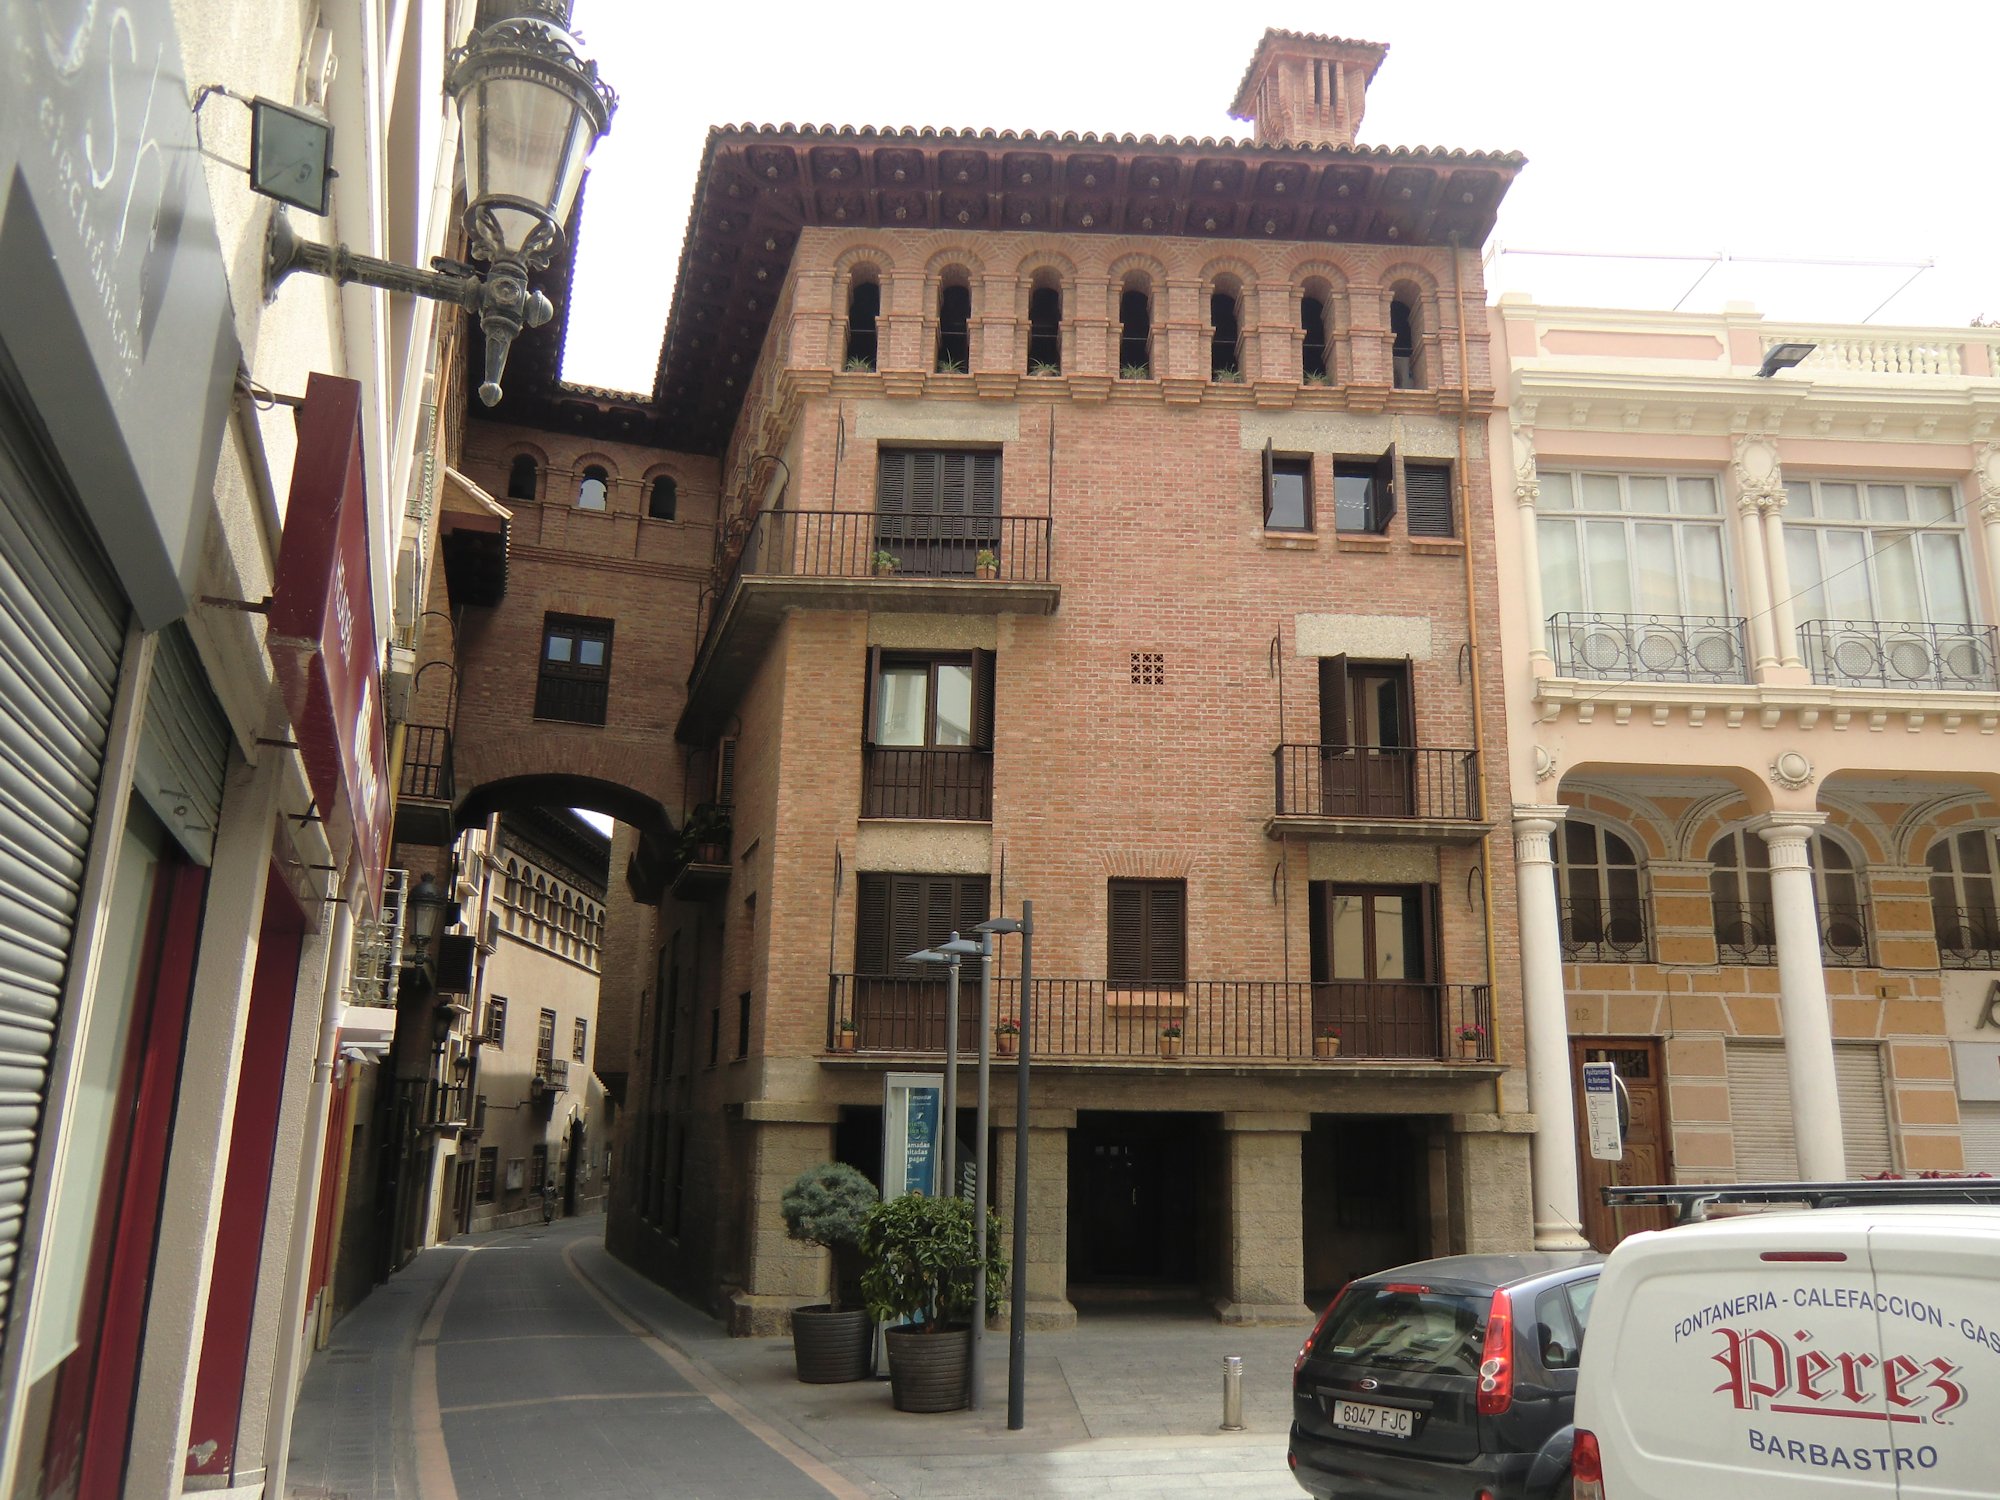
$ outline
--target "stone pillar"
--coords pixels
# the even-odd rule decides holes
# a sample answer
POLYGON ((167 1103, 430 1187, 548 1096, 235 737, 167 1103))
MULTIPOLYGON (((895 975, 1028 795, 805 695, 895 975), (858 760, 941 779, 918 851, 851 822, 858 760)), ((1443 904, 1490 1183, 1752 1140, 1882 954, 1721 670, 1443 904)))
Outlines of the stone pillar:
POLYGON ((1776 664, 1772 643, 1769 585, 1760 509, 1754 497, 1744 496, 1739 499, 1738 506, 1743 554, 1743 575, 1747 596, 1749 648, 1755 668, 1759 673, 1776 664))
POLYGON ((1752 826, 1768 845, 1780 993, 1779 998, 1800 1175, 1807 1181, 1845 1180, 1846 1168, 1830 1021, 1811 869, 1808 856, 1809 838, 1826 817, 1825 813, 1771 813, 1752 826))
POLYGON ((1548 625, 1540 577, 1538 523, 1539 485, 1538 464, 1530 426, 1513 426, 1514 490, 1518 513, 1520 585, 1527 622, 1530 666, 1534 676, 1546 676, 1554 672, 1548 648, 1548 625))
POLYGON ((1538 1200, 1533 1193, 1532 1146, 1537 1137, 1534 1115, 1478 1113, 1452 1116, 1450 1141, 1455 1159, 1451 1178, 1454 1200, 1451 1206, 1455 1228, 1449 1253, 1513 1253, 1529 1248, 1535 1237, 1529 1205, 1538 1200))
POLYGON ((1215 1304, 1220 1321, 1230 1324, 1293 1323, 1312 1316, 1304 1301, 1304 1247, 1302 1181, 1303 1137, 1311 1125, 1308 1114, 1288 1112, 1229 1112, 1224 1114, 1228 1260, 1225 1293, 1215 1304))
MULTIPOLYGON (((1778 665, 1789 649, 1774 637, 1771 557, 1767 554, 1765 511, 1774 501, 1782 505, 1783 493, 1775 442, 1766 436, 1752 434, 1736 437, 1731 470, 1741 528, 1743 549, 1743 574, 1748 594, 1750 648, 1758 673, 1778 665)), ((1771 527, 1770 538, 1782 557, 1782 528, 1771 527)), ((1796 633, 1793 629, 1789 657, 1796 660, 1796 633)))
POLYGON ((728 1324, 733 1335, 772 1336, 788 1333, 790 1309, 827 1300, 831 1258, 820 1248, 790 1239, 779 1206, 783 1192, 803 1170, 832 1159, 837 1105, 766 1099, 744 1105, 744 1119, 751 1128, 750 1169, 735 1210, 746 1217, 742 1289, 731 1294, 728 1324))
MULTIPOLYGON (((1028 1327, 1035 1329, 1061 1329, 1075 1326, 1076 1310, 1067 1298, 1067 1233, 1069 1132, 1075 1125, 1075 1110, 1032 1110, 1028 1129, 1029 1215, 1026 1278, 1028 1327)), ((1013 1210, 1018 1131, 1006 1126, 998 1131, 997 1170, 1000 1214, 1007 1227, 1006 1249, 1011 1266, 1013 1255, 1013 1210)))
POLYGON ((2000 620, 2000 444, 1987 443, 1979 450, 1975 461, 1974 476, 1980 495, 1978 510, 1983 526, 1985 577, 1988 592, 1986 612, 1973 609, 1973 619, 2000 620))
POLYGON ((1529 1105, 1537 1120, 1532 1150, 1534 1244, 1538 1249, 1588 1248, 1582 1236, 1574 1107, 1562 967, 1561 938, 1551 838, 1567 812, 1562 806, 1517 806, 1514 821, 1529 1105))
POLYGON ((1803 668, 1783 524, 1784 494, 1781 490, 1760 500, 1766 539, 1766 548, 1772 595, 1772 625, 1775 636, 1775 653, 1782 665, 1791 668, 1803 668))

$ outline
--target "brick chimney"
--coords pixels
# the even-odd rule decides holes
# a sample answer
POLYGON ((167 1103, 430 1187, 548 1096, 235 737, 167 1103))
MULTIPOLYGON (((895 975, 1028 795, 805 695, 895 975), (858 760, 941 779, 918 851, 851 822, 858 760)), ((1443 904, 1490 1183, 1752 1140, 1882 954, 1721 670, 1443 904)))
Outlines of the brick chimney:
POLYGON ((1366 90, 1389 48, 1384 44, 1268 28, 1254 53, 1229 112, 1232 118, 1251 121, 1257 144, 1288 145, 1311 144, 1345 146, 1354 144, 1364 111, 1366 90))

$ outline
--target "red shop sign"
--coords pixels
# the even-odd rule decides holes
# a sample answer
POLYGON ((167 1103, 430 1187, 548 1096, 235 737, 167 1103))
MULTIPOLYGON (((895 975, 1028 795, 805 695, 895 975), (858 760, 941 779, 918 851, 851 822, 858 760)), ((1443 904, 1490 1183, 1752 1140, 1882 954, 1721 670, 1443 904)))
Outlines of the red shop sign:
POLYGON ((348 847, 373 909, 381 905, 391 813, 370 559, 370 526, 365 491, 361 438, 360 385, 352 380, 313 373, 297 421, 298 445, 270 612, 270 651, 313 792, 336 858, 348 847))

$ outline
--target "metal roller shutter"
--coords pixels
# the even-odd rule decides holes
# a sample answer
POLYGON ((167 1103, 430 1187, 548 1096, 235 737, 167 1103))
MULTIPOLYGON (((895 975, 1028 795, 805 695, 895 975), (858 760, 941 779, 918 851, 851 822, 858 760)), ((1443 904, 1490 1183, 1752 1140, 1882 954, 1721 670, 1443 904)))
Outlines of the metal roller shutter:
POLYGON ((0 1342, 4 1342, 21 1229, 72 940, 124 635, 125 603, 81 522, 56 498, 4 403, 0 403, 0 963, 0 1342))
MULTIPOLYGON (((1797 1179, 1798 1166, 1788 1077, 1782 1045, 1730 1042, 1726 1051, 1737 1181, 1787 1181, 1797 1179)), ((1849 1176, 1858 1177, 1893 1169, 1894 1161, 1880 1047, 1869 1043, 1835 1044, 1835 1068, 1849 1176)))
POLYGON ((1960 1101, 1959 1107, 1966 1172, 1985 1172, 2000 1177, 2000 1101, 1960 1101))

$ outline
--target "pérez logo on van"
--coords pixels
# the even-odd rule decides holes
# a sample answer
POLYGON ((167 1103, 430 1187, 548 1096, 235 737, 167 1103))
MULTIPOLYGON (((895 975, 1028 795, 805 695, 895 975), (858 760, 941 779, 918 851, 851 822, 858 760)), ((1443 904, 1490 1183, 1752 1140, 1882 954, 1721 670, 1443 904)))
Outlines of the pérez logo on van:
POLYGON ((1851 1287, 1799 1286, 1784 1292, 1757 1291, 1704 1306, 1675 1324, 1674 1341, 1703 1340, 1724 1377, 1713 1389, 1739 1411, 1785 1417, 1823 1417, 1884 1424, 1882 1443, 1869 1442, 1862 1427, 1800 1429, 1782 1422, 1783 1432, 1752 1426, 1747 1435, 1751 1451, 1792 1463, 1860 1472, 1935 1468, 1940 1457, 1925 1428, 1950 1428, 1980 1382, 1968 1381, 1963 1361, 1936 1352, 1937 1334, 1956 1335, 1973 1346, 1971 1354, 2000 1355, 2000 1330, 1918 1298, 1851 1287), (1880 1347, 1840 1347, 1806 1325, 1816 1312, 1835 1309, 1871 1314, 1882 1335, 1880 1347))

